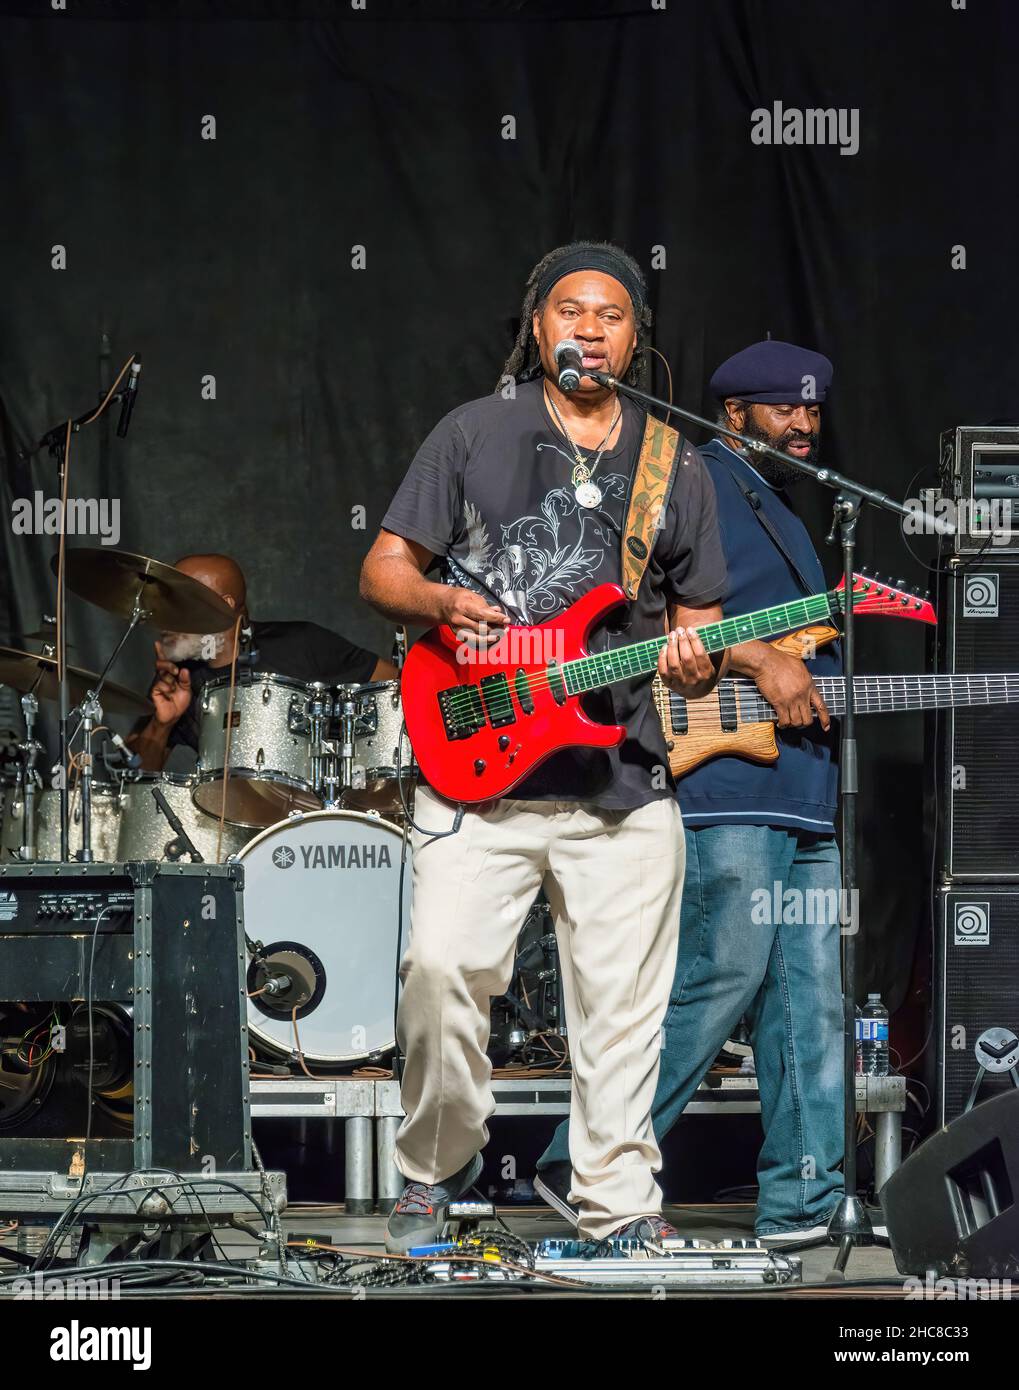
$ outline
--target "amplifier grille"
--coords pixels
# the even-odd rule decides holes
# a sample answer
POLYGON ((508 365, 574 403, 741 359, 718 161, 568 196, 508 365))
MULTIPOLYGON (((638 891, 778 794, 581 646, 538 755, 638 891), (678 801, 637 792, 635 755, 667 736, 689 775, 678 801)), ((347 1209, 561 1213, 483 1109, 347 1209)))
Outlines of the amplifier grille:
MULTIPOLYGON (((945 819, 942 864, 950 877, 1019 877, 1019 798, 1016 784, 1019 767, 1019 704, 950 712, 946 716, 946 797, 949 814, 945 819)), ((941 609, 945 622, 940 670, 950 674, 977 674, 998 671, 1019 671, 1019 568, 1013 560, 991 558, 948 571, 942 583, 941 609), (977 616, 983 608, 989 616, 977 616)))
MULTIPOLYGON (((945 1124, 962 1112, 977 1072, 974 1044, 983 1031, 994 1026, 1007 1027, 1019 1032, 1019 889, 971 885, 965 890, 954 888, 942 891, 937 1001, 939 1121, 945 1124)), ((979 1095, 981 1100, 1013 1087, 1008 1073, 984 1079, 979 1095)))

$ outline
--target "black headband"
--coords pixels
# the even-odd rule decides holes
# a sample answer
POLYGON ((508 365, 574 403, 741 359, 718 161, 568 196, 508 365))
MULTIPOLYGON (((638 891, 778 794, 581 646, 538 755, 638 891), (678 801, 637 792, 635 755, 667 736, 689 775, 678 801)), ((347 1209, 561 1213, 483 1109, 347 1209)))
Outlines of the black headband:
POLYGON ((593 270, 611 276, 623 285, 632 301, 635 317, 639 315, 645 304, 645 293, 640 281, 620 255, 611 248, 592 245, 567 252, 546 269, 537 286, 537 302, 543 301, 556 283, 566 276, 581 270, 593 270))

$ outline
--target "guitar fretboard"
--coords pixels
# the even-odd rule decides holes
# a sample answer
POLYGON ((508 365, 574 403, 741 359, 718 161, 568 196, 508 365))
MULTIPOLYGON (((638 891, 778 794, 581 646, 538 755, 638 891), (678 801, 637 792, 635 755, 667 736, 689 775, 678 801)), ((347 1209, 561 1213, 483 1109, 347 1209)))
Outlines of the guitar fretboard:
MULTIPOLYGON (((825 619, 842 610, 840 596, 835 592, 816 595, 700 627, 698 632, 706 651, 713 652, 751 640, 793 630, 825 619)), ((591 655, 563 663, 561 669, 567 692, 575 695, 622 680, 653 672, 656 668, 663 643, 660 637, 604 653, 591 655)))
MULTIPOLYGON (((854 707, 857 714, 988 705, 1019 702, 1019 672, 975 675, 865 675, 854 678, 854 707)), ((773 722, 778 716, 750 679, 726 678, 719 682, 717 689, 720 709, 744 723, 773 722)), ((815 683, 832 715, 845 714, 845 678, 836 676, 815 677, 815 683)), ((699 703, 669 692, 669 706, 675 728, 696 709, 699 703)))

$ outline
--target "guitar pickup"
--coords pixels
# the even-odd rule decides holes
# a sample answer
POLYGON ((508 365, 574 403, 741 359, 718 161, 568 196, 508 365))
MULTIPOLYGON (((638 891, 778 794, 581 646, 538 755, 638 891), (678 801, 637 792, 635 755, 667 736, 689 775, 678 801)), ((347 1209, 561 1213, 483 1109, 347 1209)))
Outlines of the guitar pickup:
POLYGON ((513 706, 508 679, 504 674, 500 673, 481 678, 479 684, 484 710, 491 727, 499 728, 516 722, 516 714, 513 706))
POLYGON ((672 732, 678 735, 686 735, 689 731, 688 705, 686 699, 666 691, 669 699, 669 720, 672 732))
POLYGON ((473 686, 456 686, 439 692, 438 699, 443 726, 448 740, 453 741, 470 738, 484 727, 486 722, 481 696, 477 688, 473 686))
POLYGON ((557 664, 553 660, 546 668, 546 672, 549 688, 557 704, 561 706, 565 704, 567 696, 567 691, 563 675, 557 664))
POLYGON ((738 729, 738 708, 735 688, 732 680, 724 680, 718 683, 718 702, 721 727, 723 731, 734 732, 738 729))
POLYGON ((533 696, 530 687, 527 674, 521 667, 514 675, 514 687, 518 703, 524 714, 532 714, 535 708, 533 696))

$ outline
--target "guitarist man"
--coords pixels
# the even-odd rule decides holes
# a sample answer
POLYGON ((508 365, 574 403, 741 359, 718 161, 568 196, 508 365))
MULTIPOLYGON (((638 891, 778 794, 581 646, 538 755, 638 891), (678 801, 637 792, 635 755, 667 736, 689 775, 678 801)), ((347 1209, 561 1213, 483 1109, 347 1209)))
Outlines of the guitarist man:
MULTIPOLYGON (((716 758, 681 778, 678 793, 686 839, 686 873, 677 968, 663 1035, 663 1053, 652 1119, 659 1141, 674 1124, 743 1015, 750 1020, 765 1139, 758 1160, 759 1192, 756 1234, 776 1240, 822 1233, 842 1193, 842 1023, 839 945, 840 865, 834 830, 837 786, 836 745, 828 712, 810 674, 837 675, 842 669, 837 645, 821 646, 810 662, 755 640, 730 649, 730 671, 750 676, 778 714, 780 759, 767 767, 732 757, 716 758), (760 920, 761 888, 771 901, 790 902, 789 921, 760 920)), ((816 457, 821 411, 833 372, 828 358, 790 344, 770 340, 748 347, 720 365, 709 386, 721 406, 719 436, 701 451, 715 486, 728 574, 724 611, 734 615, 757 603, 781 603, 825 588, 822 567, 786 490, 804 475, 775 461, 751 456, 724 431, 728 426, 809 462, 816 457)), ((562 1213, 572 1218, 564 1124, 539 1162, 536 1190, 562 1213)))
MULTIPOLYGON (((591 716, 625 725, 627 736, 620 748, 559 750, 503 799, 468 806, 463 815, 425 786, 416 793, 411 944, 402 963, 398 1034, 406 1055, 396 1162, 408 1182, 387 1223, 387 1247, 397 1252, 435 1240, 445 1207, 477 1182, 493 1103, 487 1045, 490 999, 508 989, 519 930, 539 889, 544 888, 556 918, 574 1066, 570 1144, 580 1228, 591 1239, 621 1233, 656 1243, 673 1229, 661 1218, 660 1157, 651 1122, 661 1031, 675 961, 683 870, 682 827, 647 675, 586 696, 591 716)), ((621 582, 630 485, 641 473, 646 439, 672 441, 657 457, 671 468, 635 601, 591 634, 592 651, 663 635, 659 672, 669 687, 694 697, 711 691, 723 662, 706 654, 692 627, 720 619, 725 573, 711 483, 696 451, 616 393, 583 374, 577 391, 561 391, 554 347, 567 338, 582 345, 582 366, 637 379, 651 320, 643 274, 626 252, 604 243, 574 243, 545 255, 528 278, 519 336, 497 392, 450 412, 423 442, 387 513, 362 571, 362 596, 382 612, 407 624, 451 626, 467 643, 484 643, 511 623, 542 623, 604 581, 621 582)))

